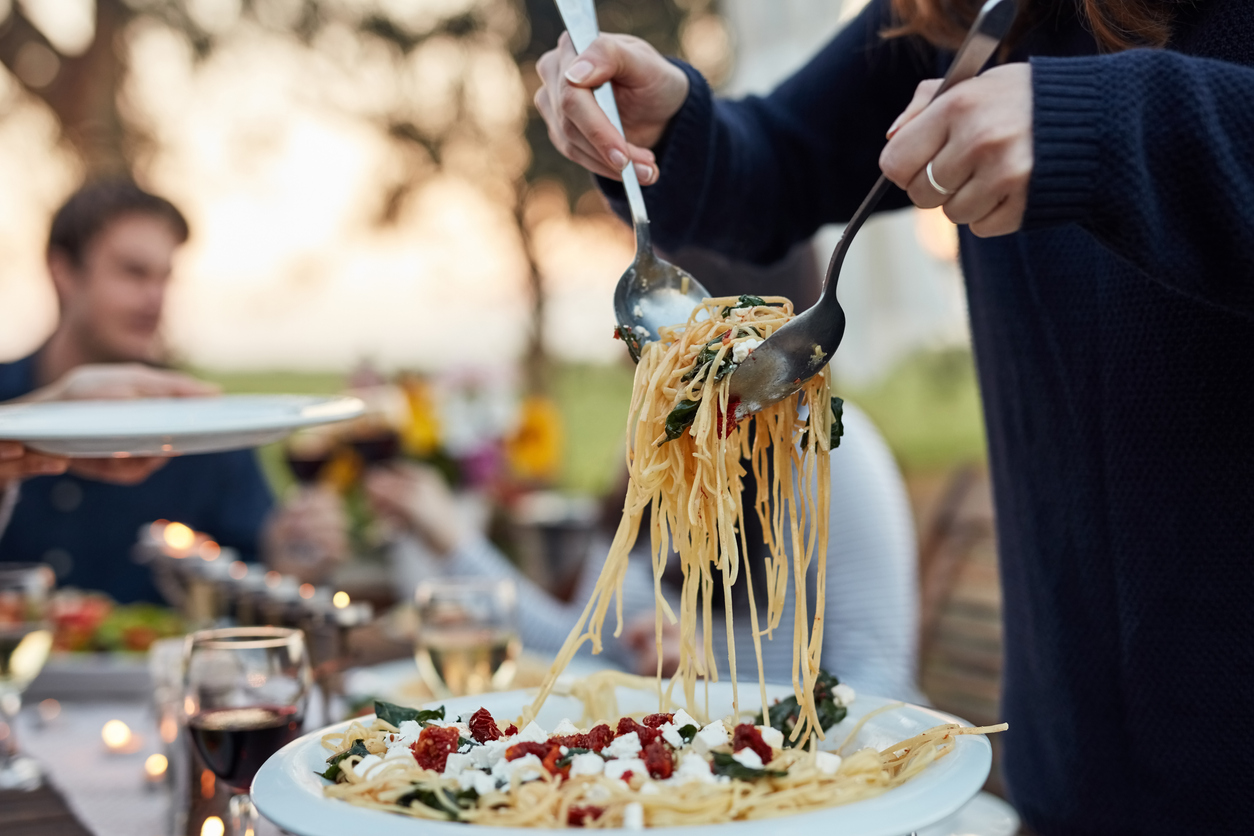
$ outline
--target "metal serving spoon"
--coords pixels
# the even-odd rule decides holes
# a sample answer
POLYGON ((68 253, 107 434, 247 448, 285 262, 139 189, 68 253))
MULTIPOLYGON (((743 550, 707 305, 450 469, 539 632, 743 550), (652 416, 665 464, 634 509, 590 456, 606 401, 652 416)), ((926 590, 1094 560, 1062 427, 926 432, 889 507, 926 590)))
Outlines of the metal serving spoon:
MULTIPOLYGON (((659 339, 659 326, 682 324, 709 293, 698 281, 685 271, 657 257, 651 244, 650 225, 641 189, 632 164, 628 164, 621 175, 631 212, 637 245, 635 258, 621 277, 615 289, 613 304, 619 336, 624 340, 634 360, 638 362, 643 344, 659 339)), ((582 53, 600 33, 593 0, 555 0, 577 53, 582 53)), ((610 82, 594 90, 596 102, 621 134, 623 129, 610 82)))
MULTIPOLYGON (((846 322, 845 315, 836 297, 836 286, 843 261, 855 235, 892 185, 882 175, 847 224, 829 262, 820 299, 815 304, 777 331, 749 355, 732 374, 729 383, 729 404, 734 404, 734 419, 738 421, 791 395, 829 362, 842 339, 846 322)), ((1008 33, 1017 15, 1017 0, 988 0, 981 9, 932 101, 957 84, 977 75, 1008 33)))

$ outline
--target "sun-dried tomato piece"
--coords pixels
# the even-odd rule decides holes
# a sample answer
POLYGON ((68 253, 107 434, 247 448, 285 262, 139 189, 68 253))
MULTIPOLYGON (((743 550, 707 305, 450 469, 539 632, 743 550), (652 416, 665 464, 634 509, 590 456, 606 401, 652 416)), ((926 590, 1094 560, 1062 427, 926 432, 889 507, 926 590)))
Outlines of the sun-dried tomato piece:
POLYGON ((511 723, 508 727, 504 732, 504 736, 513 736, 518 734, 519 732, 515 724, 511 723))
POLYGON ((514 760, 522 757, 528 754, 533 754, 542 759, 547 756, 550 748, 549 744, 529 741, 517 743, 511 746, 506 750, 506 760, 514 760))
POLYGON ((622 736, 630 733, 634 731, 638 734, 642 748, 655 740, 661 736, 661 732, 655 728, 650 728, 637 722, 631 718, 624 717, 619 720, 617 731, 617 736, 622 736))
POLYGON ((650 776, 659 780, 668 778, 672 775, 674 767, 671 750, 662 740, 655 740, 643 749, 643 758, 650 776))
POLYGON ((742 723, 735 727, 733 738, 733 751, 737 752, 746 747, 751 748, 760 758, 763 764, 769 763, 773 757, 773 751, 769 744, 765 743, 760 731, 752 723, 742 723))
POLYGON ((449 754, 458 750, 460 733, 457 727, 426 726, 421 732, 417 741, 410 747, 419 766, 425 769, 443 772, 449 754))
POLYGON ((598 819, 604 812, 604 808, 590 805, 584 806, 573 806, 569 809, 568 816, 568 825, 574 827, 583 827, 587 822, 598 819))
POLYGON ((582 740, 581 748, 586 748, 598 753, 611 743, 615 736, 614 731, 606 724, 601 724, 592 728, 585 734, 580 736, 582 740))
POLYGON ((665 724, 673 722, 674 713, 654 713, 643 718, 643 725, 652 728, 658 728, 665 724))
POLYGON ((569 762, 564 766, 558 766, 557 761, 563 757, 560 747, 552 744, 549 751, 543 759, 543 767, 551 774, 565 779, 569 778, 570 768, 569 762))
POLYGON ((484 743, 502 738, 502 734, 493 717, 487 709, 482 707, 471 716, 468 724, 473 738, 480 743, 484 743))

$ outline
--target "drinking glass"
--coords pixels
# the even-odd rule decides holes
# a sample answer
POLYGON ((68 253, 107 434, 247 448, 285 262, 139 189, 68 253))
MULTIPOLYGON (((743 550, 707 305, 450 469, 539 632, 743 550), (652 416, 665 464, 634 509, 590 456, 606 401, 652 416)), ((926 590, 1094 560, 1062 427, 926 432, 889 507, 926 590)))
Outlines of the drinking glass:
POLYGON ((236 836, 253 836, 258 816, 248 794, 255 773, 270 756, 300 735, 311 681, 310 665, 302 631, 276 627, 243 627, 201 631, 188 636, 185 647, 184 705, 189 733, 208 768, 233 791, 229 809, 236 836))
POLYGON ((21 705, 21 695, 41 670, 54 642, 49 614, 49 600, 56 576, 51 568, 41 564, 0 564, 0 724, 5 732, 0 738, 0 789, 34 789, 42 783, 41 772, 34 760, 18 753, 15 735, 15 719, 21 705))
POLYGON ((517 627, 517 590, 511 579, 451 578, 423 581, 415 591, 418 624, 415 657, 422 679, 437 697, 445 698, 507 688, 515 677, 517 656, 522 652, 517 627))

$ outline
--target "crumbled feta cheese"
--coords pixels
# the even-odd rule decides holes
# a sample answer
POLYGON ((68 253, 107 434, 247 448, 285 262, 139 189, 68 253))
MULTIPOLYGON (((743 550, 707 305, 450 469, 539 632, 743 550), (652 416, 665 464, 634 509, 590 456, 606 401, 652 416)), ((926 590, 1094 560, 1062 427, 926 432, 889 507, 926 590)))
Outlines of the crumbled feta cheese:
POLYGON ((353 766, 353 771, 357 776, 365 777, 367 772, 377 764, 382 762, 383 758, 378 755, 370 754, 363 758, 353 766))
POLYGON ((692 725, 699 728, 703 725, 681 708, 674 713, 672 722, 677 728, 681 729, 688 725, 692 725))
POLYGON ((607 757, 625 759, 638 757, 641 751, 640 739, 638 733, 634 731, 615 738, 603 751, 607 757))
POLYGON ((461 737, 468 739, 472 739, 472 734, 468 724, 464 722, 457 721, 447 724, 447 727, 453 727, 457 728, 461 737))
POLYGON ((398 734, 394 735, 392 741, 388 743, 389 749, 393 746, 402 746, 407 748, 417 741, 422 730, 423 726, 416 721, 408 720, 400 722, 398 734))
POLYGON ((710 764, 704 757, 693 752, 687 752, 680 757, 678 768, 674 772, 671 780, 681 784, 693 782, 704 783, 712 783, 714 777, 711 771, 710 764))
POLYGON ((825 774, 834 775, 838 770, 842 762, 842 758, 838 755, 828 752, 820 751, 816 753, 816 765, 819 771, 825 774))
POLYGON ((638 803, 630 803, 623 809, 623 828, 627 830, 643 830, 644 826, 644 818, 642 805, 638 803))
POLYGON ((460 789, 464 791, 473 788, 478 795, 482 796, 497 789, 496 778, 486 773, 472 768, 460 773, 458 777, 460 789))
POLYGON ((474 761, 474 765, 481 768, 490 768, 499 760, 503 758, 509 747, 519 740, 515 736, 507 737, 488 742, 482 745, 473 747, 469 753, 474 761))
POLYGON ((577 754, 571 758, 570 767, 570 777, 581 775, 593 775, 600 774, 604 769, 605 760, 599 755, 591 752, 577 754))
POLYGON ((733 759, 745 766, 752 769, 762 769, 764 765, 760 756, 751 748, 746 746, 739 751, 733 754, 733 759))
POLYGON ((514 738, 514 742, 533 742, 542 743, 547 742, 549 734, 541 727, 536 722, 532 721, 514 738))
POLYGON ((677 726, 673 723, 666 723, 658 728, 664 740, 675 749, 683 748, 684 742, 677 726))
POLYGON ((612 796, 608 788, 601 784, 593 784, 584 795, 584 799, 589 802, 598 803, 608 801, 612 796))
POLYGON ((521 782, 540 778, 544 771, 543 764, 540 758, 533 754, 528 754, 511 761, 500 760, 492 768, 492 777, 516 779, 521 782))
POLYGON ((699 731, 692 741, 693 749, 699 754, 706 754, 715 748, 729 742, 729 736, 726 728, 721 720, 715 720, 699 731))
POLYGON ((633 314, 636 318, 641 319, 644 317, 644 313, 640 304, 636 304, 633 309, 633 314))
POLYGON ((413 758, 413 751, 407 747, 401 746, 390 746, 387 751, 383 756, 383 760, 391 760, 399 758, 413 758))
POLYGON ((737 363, 743 362, 752 351, 762 344, 763 341, 755 338, 750 338, 735 344, 732 349, 733 361, 737 363))
POLYGON ((839 704, 847 707, 853 704, 856 698, 856 692, 852 687, 843 683, 841 683, 833 687, 832 692, 834 700, 839 704))
POLYGON ((640 795, 644 795, 653 796, 661 794, 661 790, 656 782, 648 781, 641 786, 638 791, 640 795))
POLYGON ((581 732, 569 719, 563 718, 555 728, 552 733, 553 735, 564 736, 573 735, 581 732))
POLYGON ((784 734, 780 731, 772 726, 757 726, 757 727, 765 743, 773 749, 782 749, 784 745, 784 734))
POLYGON ((468 754, 451 753, 447 756, 446 765, 443 774, 446 777, 452 777, 456 776, 466 769, 472 768, 473 760, 468 754))
POLYGON ((633 329, 637 334, 641 338, 647 338, 649 335, 649 330, 641 326, 635 326, 633 329))
POLYGON ((629 758, 605 761, 604 772, 607 778, 623 780, 623 776, 628 772, 641 776, 648 777, 648 770, 645 762, 637 758, 629 758))

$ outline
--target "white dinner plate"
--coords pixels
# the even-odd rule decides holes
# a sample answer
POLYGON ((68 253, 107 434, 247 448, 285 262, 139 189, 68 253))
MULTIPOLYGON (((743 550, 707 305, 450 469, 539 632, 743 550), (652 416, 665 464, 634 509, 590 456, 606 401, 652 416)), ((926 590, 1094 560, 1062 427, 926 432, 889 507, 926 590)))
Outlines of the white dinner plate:
MULTIPOLYGON (((981 735, 958 736, 953 752, 933 763, 914 779, 873 799, 778 819, 652 829, 692 836, 765 836, 789 830, 847 836, 903 836, 953 814, 980 790, 991 768, 991 746, 981 735)), ((263 815, 280 827, 299 836, 344 836, 349 833, 376 836, 515 836, 535 830, 423 821, 402 815, 355 807, 343 801, 324 798, 322 791, 327 782, 319 776, 330 753, 321 746, 321 735, 347 728, 348 721, 294 740, 265 762, 252 784, 252 798, 263 815)), ((963 721, 935 710, 904 704, 869 719, 851 748, 871 746, 881 749, 939 724, 963 721)), ((517 691, 448 700, 444 703, 450 716, 485 707, 496 717, 516 717, 531 699, 531 692, 517 691)), ((859 694, 846 719, 828 732, 825 749, 837 746, 862 716, 894 701, 859 694)), ((578 721, 583 706, 572 697, 552 696, 547 700, 536 721, 549 730, 565 717, 578 721)), ((655 694, 619 688, 617 696, 622 713, 657 710, 655 694)), ((731 689, 728 683, 710 684, 710 714, 717 717, 731 712, 731 689)), ((756 687, 741 687, 742 711, 756 708, 756 687)), ((768 686, 768 700, 792 695, 790 686, 768 686)))
POLYGON ((22 442, 31 449, 51 454, 78 457, 158 456, 215 452, 252 447, 280 440, 295 429, 353 418, 363 413, 364 405, 358 398, 290 395, 232 395, 212 397, 22 403, 0 406, 0 439, 22 442))

